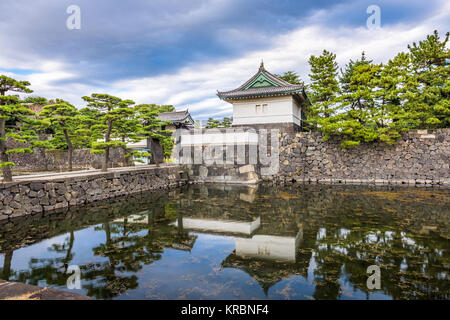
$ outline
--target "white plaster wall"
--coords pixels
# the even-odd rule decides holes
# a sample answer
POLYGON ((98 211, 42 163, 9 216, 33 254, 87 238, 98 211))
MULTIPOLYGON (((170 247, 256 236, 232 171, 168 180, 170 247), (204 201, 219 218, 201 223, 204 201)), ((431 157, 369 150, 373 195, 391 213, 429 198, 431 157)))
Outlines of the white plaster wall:
POLYGON ((181 146, 192 145, 201 145, 218 144, 222 145, 251 144, 258 144, 258 134, 254 132, 236 132, 235 129, 230 129, 223 132, 219 129, 213 128, 204 133, 200 131, 195 133, 195 130, 193 135, 189 134, 181 135, 181 146))
POLYGON ((233 103, 233 125, 259 124, 280 123, 295 123, 300 125, 300 108, 291 95, 286 97, 279 97, 243 100, 233 103), (267 104, 267 111, 265 112, 256 113, 255 109, 256 105, 261 105, 261 110, 263 104, 267 104))

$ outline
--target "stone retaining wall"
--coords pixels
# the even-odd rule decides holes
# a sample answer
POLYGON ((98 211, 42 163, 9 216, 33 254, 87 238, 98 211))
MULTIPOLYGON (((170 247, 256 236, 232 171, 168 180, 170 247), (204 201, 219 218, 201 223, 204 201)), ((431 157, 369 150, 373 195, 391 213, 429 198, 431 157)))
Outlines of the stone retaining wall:
POLYGON ((232 164, 227 164, 223 165, 187 165, 190 181, 193 183, 214 183, 237 184, 256 184, 259 180, 259 166, 251 164, 242 165, 232 164))
POLYGON ((153 167, 147 167, 111 169, 108 173, 99 171, 79 173, 70 173, 66 175, 46 176, 23 178, 15 182, 0 183, 0 220, 10 219, 21 216, 41 213, 84 204, 119 196, 124 196, 150 190, 179 186, 186 183, 187 177, 180 166, 171 166, 153 167))
POLYGON ((438 130, 418 130, 405 133, 398 143, 393 145, 387 145, 383 143, 363 143, 359 146, 348 149, 341 148, 339 138, 333 138, 324 142, 320 133, 280 133, 280 170, 277 175, 262 177, 263 180, 271 181, 276 183, 305 182, 367 184, 390 184, 427 185, 432 186, 443 185, 450 186, 450 129, 440 129, 438 130))
MULTIPOLYGON (((45 150, 34 149, 34 152, 30 154, 28 153, 15 154, 13 153, 9 155, 9 160, 15 163, 15 166, 11 169, 14 171, 24 172, 29 171, 33 172, 52 171, 58 170, 60 171, 64 171, 68 169, 68 154, 67 150, 45 150)), ((92 154, 89 149, 77 149, 73 151, 73 159, 72 161, 74 169, 89 168, 101 168, 103 162, 104 156, 103 154, 92 154)), ((110 167, 119 167, 127 165, 123 150, 121 149, 110 149, 110 167)))

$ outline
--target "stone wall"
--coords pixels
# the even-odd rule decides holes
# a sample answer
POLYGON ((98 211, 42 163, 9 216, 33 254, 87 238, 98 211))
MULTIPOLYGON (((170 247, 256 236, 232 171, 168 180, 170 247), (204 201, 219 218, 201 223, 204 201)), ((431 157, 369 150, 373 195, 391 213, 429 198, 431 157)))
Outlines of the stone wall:
POLYGON ((188 166, 191 181, 202 183, 206 182, 223 183, 254 183, 261 180, 277 183, 310 182, 356 184, 400 184, 434 186, 445 185, 450 187, 450 129, 441 129, 437 130, 418 130, 407 132, 393 146, 380 142, 372 143, 362 143, 356 147, 346 149, 340 146, 340 137, 333 137, 327 141, 323 141, 323 136, 317 132, 295 132, 283 130, 272 140, 273 132, 268 131, 269 135, 259 132, 258 145, 245 146, 245 154, 241 162, 236 157, 236 145, 230 162, 227 155, 233 146, 218 141, 214 144, 206 144, 209 149, 219 150, 219 163, 213 158, 195 162, 195 156, 210 153, 205 151, 205 146, 193 148, 187 153, 190 157, 187 162, 180 158, 184 164, 195 163, 188 166), (261 160, 267 153, 271 158, 269 162, 261 160), (279 158, 272 158, 278 148, 279 158), (271 168, 272 173, 268 176, 266 168, 271 168))
POLYGON ((0 220, 10 219, 21 216, 42 213, 84 204, 115 197, 129 195, 146 191, 178 186, 186 183, 187 177, 180 166, 147 167, 112 169, 107 172, 93 171, 95 172, 72 173, 65 175, 49 175, 35 176, 14 182, 0 183, 0 220))
POLYGON ((232 164, 227 164, 223 165, 187 165, 190 182, 197 183, 214 183, 237 184, 243 183, 248 184, 256 184, 259 180, 259 166, 251 164, 242 165, 232 164))
POLYGON ((408 184, 413 185, 417 184, 433 186, 434 185, 450 185, 450 129, 440 129, 438 130, 418 130, 405 133, 396 145, 387 145, 383 143, 363 143, 359 146, 348 149, 341 148, 339 138, 333 138, 324 142, 320 133, 280 133, 280 170, 278 174, 261 178, 277 183, 296 182, 353 183, 408 184))
MULTIPOLYGON (((51 171, 65 171, 68 167, 68 152, 65 150, 48 150, 44 151, 35 148, 34 153, 28 154, 9 154, 9 160, 15 163, 13 171, 17 172, 34 171, 32 172, 51 171)), ((77 149, 73 151, 73 169, 90 168, 101 168, 104 156, 103 154, 93 154, 87 149, 77 149)), ((115 167, 126 166, 127 164, 122 149, 110 149, 110 166, 115 167)))
POLYGON ((187 131, 177 137, 178 144, 175 149, 175 155, 179 160, 179 162, 187 167, 190 181, 194 183, 225 183, 234 184, 239 183, 254 184, 259 181, 260 171, 260 167, 257 161, 258 145, 258 137, 257 132, 254 128, 248 127, 234 128, 217 128, 187 131), (180 143, 181 139, 189 138, 189 143, 180 143))

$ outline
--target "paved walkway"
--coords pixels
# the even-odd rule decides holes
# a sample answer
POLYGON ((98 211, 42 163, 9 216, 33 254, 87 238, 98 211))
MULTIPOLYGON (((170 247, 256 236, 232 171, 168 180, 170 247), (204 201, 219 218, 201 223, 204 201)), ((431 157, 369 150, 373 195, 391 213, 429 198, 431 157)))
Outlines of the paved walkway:
POLYGON ((92 298, 82 295, 61 290, 54 289, 45 287, 40 287, 32 285, 16 282, 7 282, 0 279, 0 300, 92 300, 92 298))
MULTIPOLYGON (((72 177, 85 176, 115 172, 135 171, 152 168, 156 168, 156 165, 140 165, 138 166, 110 168, 109 168, 107 172, 104 172, 99 169, 79 170, 75 171, 57 172, 44 173, 21 175, 17 176, 13 176, 13 182, 26 181, 33 181, 45 179, 63 179, 72 177)), ((178 166, 177 164, 169 163, 160 164, 160 167, 173 167, 178 166)), ((0 183, 3 183, 3 178, 1 178, 0 183)))

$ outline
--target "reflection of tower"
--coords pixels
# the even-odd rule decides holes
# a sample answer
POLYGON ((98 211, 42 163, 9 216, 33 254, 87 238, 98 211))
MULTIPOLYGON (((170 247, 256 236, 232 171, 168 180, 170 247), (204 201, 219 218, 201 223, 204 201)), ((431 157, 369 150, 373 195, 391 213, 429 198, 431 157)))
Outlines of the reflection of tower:
POLYGON ((222 263, 222 267, 240 269, 247 273, 259 283, 267 296, 270 287, 282 280, 293 275, 301 275, 306 277, 309 258, 304 259, 298 257, 298 249, 303 240, 303 228, 301 224, 296 233, 281 231, 276 229, 264 228, 261 224, 261 216, 251 221, 243 221, 229 220, 217 218, 215 219, 209 219, 189 217, 190 218, 183 217, 183 219, 174 223, 174 225, 178 225, 182 223, 185 230, 195 230, 199 232, 227 234, 225 235, 235 236, 235 249, 222 263))
POLYGON ((251 238, 236 238, 236 247, 235 254, 243 258, 248 257, 253 257, 272 260, 291 262, 296 262, 297 251, 300 243, 303 237, 303 230, 299 229, 297 235, 293 237, 265 235, 255 235, 251 238))
POLYGON ((184 229, 189 229, 222 233, 237 234, 244 234, 249 235, 253 233, 254 231, 260 227, 260 219, 259 217, 253 221, 248 222, 244 222, 229 220, 195 219, 197 218, 184 218, 180 221, 176 221, 175 225, 182 223, 184 229))
POLYGON ((148 229, 149 240, 155 238, 162 247, 186 251, 191 251, 197 238, 197 236, 189 234, 183 227, 183 218, 177 207, 176 218, 178 222, 165 224, 164 221, 171 221, 173 217, 169 215, 169 219, 167 216, 169 212, 168 208, 163 207, 157 207, 150 210, 146 210, 139 213, 114 220, 113 223, 123 225, 124 229, 127 225, 134 226, 135 231, 140 230, 144 228, 148 229), (158 231, 152 231, 152 228, 155 224, 158 220, 158 231), (174 225, 178 226, 175 229, 174 225))
POLYGON ((297 250, 303 238, 303 227, 299 228, 297 234, 291 235, 279 235, 265 234, 264 229, 260 229, 261 223, 261 219, 259 216, 257 219, 247 222, 228 220, 218 220, 195 218, 182 218, 172 224, 178 226, 182 224, 184 229, 227 234, 232 235, 243 234, 251 237, 235 237, 235 254, 243 258, 247 257, 288 262, 296 262, 297 250))
POLYGON ((264 228, 259 229, 251 238, 236 238, 236 250, 226 258, 222 263, 223 268, 233 268, 242 270, 248 274, 258 282, 266 295, 271 286, 290 276, 300 275, 306 278, 309 259, 304 260, 303 257, 298 257, 298 249, 303 240, 303 229, 301 226, 296 235, 277 235, 265 234, 264 228))

